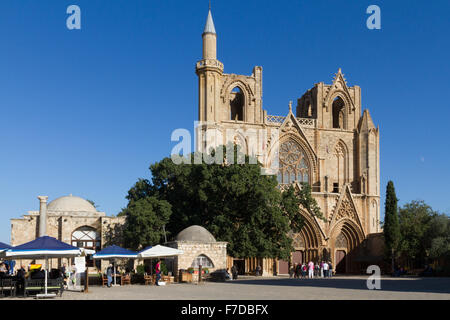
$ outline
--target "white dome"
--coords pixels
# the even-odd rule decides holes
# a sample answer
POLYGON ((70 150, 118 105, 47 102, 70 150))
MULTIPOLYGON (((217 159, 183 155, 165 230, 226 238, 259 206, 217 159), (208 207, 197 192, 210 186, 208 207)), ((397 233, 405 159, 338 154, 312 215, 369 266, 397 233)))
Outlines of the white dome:
POLYGON ((203 227, 197 225, 193 225, 183 230, 177 235, 175 240, 178 241, 191 241, 208 243, 211 242, 216 242, 215 238, 214 237, 208 230, 203 227))
POLYGON ((47 208, 49 211, 66 212, 97 212, 96 208, 92 204, 86 200, 82 198, 70 195, 69 196, 65 196, 58 198, 54 200, 49 203, 47 208))

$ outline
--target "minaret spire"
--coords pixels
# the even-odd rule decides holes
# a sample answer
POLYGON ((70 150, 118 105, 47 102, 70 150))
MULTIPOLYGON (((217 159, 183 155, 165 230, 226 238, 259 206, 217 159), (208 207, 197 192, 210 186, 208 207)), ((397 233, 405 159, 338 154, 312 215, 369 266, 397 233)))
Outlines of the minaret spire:
POLYGON ((210 7, 209 9, 207 19, 204 31, 203 33, 209 33, 216 34, 216 32, 212 16, 211 9, 210 7))

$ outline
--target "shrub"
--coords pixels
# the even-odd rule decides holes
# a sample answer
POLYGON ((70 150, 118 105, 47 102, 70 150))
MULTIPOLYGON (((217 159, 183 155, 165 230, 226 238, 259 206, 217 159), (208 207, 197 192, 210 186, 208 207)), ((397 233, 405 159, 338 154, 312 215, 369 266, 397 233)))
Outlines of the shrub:
POLYGON ((138 265, 136 269, 137 270, 137 274, 142 275, 145 273, 145 266, 141 264, 142 265, 138 265))

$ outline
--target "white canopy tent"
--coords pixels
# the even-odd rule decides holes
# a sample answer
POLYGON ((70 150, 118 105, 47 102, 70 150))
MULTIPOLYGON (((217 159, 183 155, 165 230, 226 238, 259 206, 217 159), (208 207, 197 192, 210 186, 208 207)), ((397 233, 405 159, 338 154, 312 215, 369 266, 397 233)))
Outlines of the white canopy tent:
POLYGON ((145 249, 141 251, 137 254, 138 259, 157 258, 173 257, 176 256, 180 255, 184 253, 183 250, 181 250, 164 246, 160 245, 155 245, 157 246, 148 247, 145 249))
MULTIPOLYGON (((140 259, 151 259, 151 260, 155 258, 168 258, 177 256, 183 254, 184 252, 185 251, 173 248, 160 245, 155 245, 157 246, 151 246, 146 248, 138 253, 137 258, 140 259)), ((152 269, 151 272, 152 274, 152 269)))

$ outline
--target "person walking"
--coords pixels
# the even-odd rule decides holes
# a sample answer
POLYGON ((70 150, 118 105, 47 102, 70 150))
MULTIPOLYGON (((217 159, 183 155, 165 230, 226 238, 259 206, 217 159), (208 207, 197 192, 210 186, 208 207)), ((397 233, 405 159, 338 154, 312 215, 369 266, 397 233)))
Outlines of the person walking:
POLYGON ((328 264, 329 266, 328 276, 331 278, 333 275, 333 268, 330 260, 328 264))
POLYGON ((295 274, 295 276, 298 280, 301 276, 301 265, 300 263, 296 265, 295 274))
POLYGON ((289 268, 289 277, 292 278, 294 277, 295 273, 295 266, 296 268, 295 264, 294 266, 289 268))
POLYGON ((309 272, 308 276, 310 279, 314 278, 314 264, 311 260, 308 264, 308 268, 309 272))
POLYGON ((112 264, 108 264, 110 265, 108 266, 106 271, 107 279, 107 287, 109 287, 109 289, 112 285, 112 280, 113 268, 112 264))
POLYGON ((302 274, 302 278, 303 280, 306 276, 307 271, 307 267, 305 263, 302 263, 301 270, 302 274))
POLYGON ((237 265, 233 265, 231 269, 232 275, 233 280, 237 280, 238 276, 238 270, 236 266, 237 265))
POLYGON ((158 260, 155 267, 156 279, 156 286, 159 286, 159 282, 161 278, 161 260, 158 260))
POLYGON ((256 276, 260 276, 261 274, 261 267, 258 265, 256 268, 256 273, 255 271, 256 276))
POLYGON ((324 261, 321 261, 320 266, 320 277, 323 278, 324 278, 324 261))
POLYGON ((314 266, 314 275, 317 279, 319 276, 319 270, 320 268, 318 263, 315 263, 314 266))

